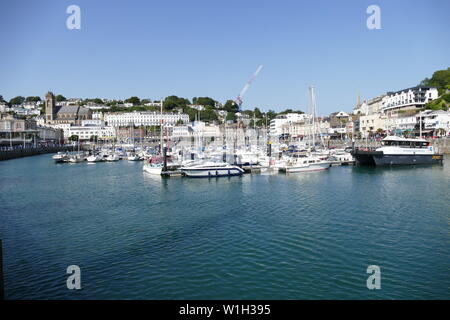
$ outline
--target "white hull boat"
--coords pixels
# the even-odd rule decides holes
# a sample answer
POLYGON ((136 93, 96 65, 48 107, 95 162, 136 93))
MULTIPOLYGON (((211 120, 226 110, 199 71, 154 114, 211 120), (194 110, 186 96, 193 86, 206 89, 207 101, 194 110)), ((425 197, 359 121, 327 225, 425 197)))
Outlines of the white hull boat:
POLYGON ((91 163, 100 162, 103 160, 103 157, 99 155, 92 155, 86 158, 87 162, 91 163))
POLYGON ((137 155, 129 155, 127 158, 128 161, 139 161, 143 159, 137 155))
POLYGON ((106 157, 106 161, 111 162, 119 161, 120 159, 119 155, 115 154, 111 154, 106 157))
POLYGON ((52 159, 57 163, 63 162, 67 162, 69 158, 68 154, 65 152, 58 152, 57 154, 52 156, 52 159))
POLYGON ((145 165, 144 163, 143 170, 145 172, 154 175, 160 175, 162 174, 163 164, 150 164, 146 163, 145 165))
POLYGON ((204 162, 206 163, 194 164, 182 167, 180 169, 183 174, 188 177, 211 177, 234 176, 241 176, 244 172, 243 168, 226 163, 204 162))
POLYGON ((289 162, 279 170, 288 173, 292 173, 309 172, 327 170, 330 166, 330 161, 325 161, 315 157, 303 157, 297 158, 293 162, 289 162))
POLYGON ((68 161, 71 163, 79 163, 85 161, 85 160, 84 156, 80 155, 76 155, 71 157, 70 157, 68 161))

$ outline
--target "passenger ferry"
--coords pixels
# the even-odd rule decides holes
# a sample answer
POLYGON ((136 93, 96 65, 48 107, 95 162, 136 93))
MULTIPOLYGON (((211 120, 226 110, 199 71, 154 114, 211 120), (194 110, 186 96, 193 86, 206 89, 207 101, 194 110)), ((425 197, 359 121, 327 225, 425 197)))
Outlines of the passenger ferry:
POLYGON ((441 164, 443 160, 443 155, 436 152, 433 146, 431 146, 429 142, 423 139, 411 139, 395 136, 388 136, 382 140, 382 146, 375 149, 375 151, 360 149, 356 149, 351 153, 355 158, 358 165, 388 166, 399 165, 439 164, 441 164))

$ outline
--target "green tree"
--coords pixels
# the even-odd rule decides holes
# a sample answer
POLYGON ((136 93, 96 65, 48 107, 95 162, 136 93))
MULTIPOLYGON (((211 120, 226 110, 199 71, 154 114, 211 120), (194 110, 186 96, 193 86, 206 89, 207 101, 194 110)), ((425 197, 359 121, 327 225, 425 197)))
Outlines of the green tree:
POLYGON ((271 110, 270 110, 266 113, 267 119, 268 123, 269 122, 277 116, 277 113, 275 111, 271 110))
POLYGON ((238 112, 239 110, 239 106, 234 102, 236 101, 231 100, 227 100, 223 107, 223 111, 224 110, 228 112, 238 112))
POLYGON ((88 99, 89 102, 92 102, 96 104, 103 104, 103 100, 99 98, 95 98, 91 99, 88 99))
POLYGON ((450 68, 445 69, 447 70, 439 70, 433 73, 432 77, 430 78, 426 78, 419 84, 422 86, 428 86, 437 87, 440 95, 444 93, 447 86, 450 85, 450 68))
POLYGON ((255 108, 254 111, 254 113, 256 118, 260 118, 264 116, 263 115, 259 108, 255 108))
POLYGON ((237 119, 235 113, 231 112, 228 112, 226 117, 226 121, 231 121, 236 122, 237 119))
POLYGON ((25 100, 26 99, 22 96, 17 96, 13 98, 9 101, 10 106, 11 105, 18 105, 22 104, 25 100))
POLYGON ((65 101, 67 100, 66 97, 62 96, 64 95, 58 94, 55 98, 57 102, 65 101))
POLYGON ((135 96, 133 96, 125 100, 125 103, 132 103, 134 105, 139 105, 140 103, 140 99, 137 97, 135 96))
POLYGON ((41 98, 38 96, 31 96, 27 97, 25 101, 28 102, 36 102, 41 101, 41 98))
POLYGON ((200 120, 208 122, 215 121, 219 120, 218 119, 218 117, 213 107, 208 107, 206 108, 200 112, 200 120))
POLYGON ((192 101, 194 105, 195 104, 205 106, 215 107, 217 101, 209 97, 194 97, 192 101))
POLYGON ((92 142, 98 141, 98 136, 96 135, 91 135, 89 141, 92 142))
POLYGON ((261 119, 258 119, 256 122, 256 126, 260 127, 265 126, 265 118, 261 119))
POLYGON ((170 111, 176 108, 183 108, 183 111, 190 103, 191 102, 187 99, 175 96, 168 96, 170 97, 166 97, 163 103, 163 106, 165 110, 170 111))
POLYGON ((79 136, 77 135, 72 135, 67 139, 70 141, 78 141, 79 140, 79 136))

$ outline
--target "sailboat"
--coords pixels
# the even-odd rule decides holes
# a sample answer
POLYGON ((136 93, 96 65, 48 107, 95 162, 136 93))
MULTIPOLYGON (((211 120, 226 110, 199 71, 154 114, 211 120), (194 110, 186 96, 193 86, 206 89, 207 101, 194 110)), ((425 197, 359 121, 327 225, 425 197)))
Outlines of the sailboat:
MULTIPOLYGON (((143 166, 143 171, 150 174, 155 175, 161 175, 164 167, 164 162, 163 164, 164 159, 161 157, 153 157, 153 156, 148 159, 145 162, 143 166)), ((163 106, 161 102, 161 115, 160 124, 161 122, 160 129, 160 155, 162 155, 163 151, 163 122, 162 118, 163 110, 163 106)))
POLYGON ((77 163, 82 162, 86 160, 84 155, 81 151, 80 153, 80 143, 81 142, 77 141, 78 147, 78 151, 75 155, 71 155, 68 160, 68 162, 73 163, 77 163))
POLYGON ((315 122, 316 104, 314 90, 314 86, 309 87, 310 100, 311 118, 310 116, 311 124, 311 133, 310 137, 312 142, 309 146, 308 150, 305 156, 292 157, 287 161, 285 165, 280 168, 280 171, 288 173, 319 171, 325 170, 329 168, 331 164, 329 161, 323 160, 319 157, 313 154, 311 149, 315 147, 316 126, 315 122))

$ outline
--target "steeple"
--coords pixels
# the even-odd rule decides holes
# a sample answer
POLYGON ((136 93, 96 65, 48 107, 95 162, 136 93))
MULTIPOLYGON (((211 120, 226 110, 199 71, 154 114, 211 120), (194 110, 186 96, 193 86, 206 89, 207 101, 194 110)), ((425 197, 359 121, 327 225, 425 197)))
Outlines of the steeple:
POLYGON ((46 122, 52 121, 55 120, 56 116, 56 102, 55 97, 53 93, 49 91, 45 96, 45 118, 46 122))

